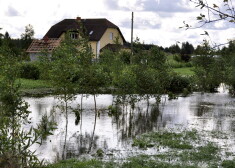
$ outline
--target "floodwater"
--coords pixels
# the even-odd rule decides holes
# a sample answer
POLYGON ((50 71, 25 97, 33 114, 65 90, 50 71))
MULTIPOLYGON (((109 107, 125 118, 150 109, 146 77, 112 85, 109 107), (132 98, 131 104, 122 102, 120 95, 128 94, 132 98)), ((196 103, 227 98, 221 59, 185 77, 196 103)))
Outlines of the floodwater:
MULTIPOLYGON (((228 135, 228 139, 226 143, 231 151, 235 152, 235 98, 233 98, 225 91, 222 89, 217 93, 194 93, 187 97, 179 97, 178 99, 168 100, 167 96, 163 96, 159 107, 155 103, 155 99, 150 99, 149 108, 146 100, 142 100, 136 103, 134 110, 129 104, 119 105, 119 114, 113 115, 109 115, 108 111, 108 107, 114 103, 115 97, 111 95, 100 95, 96 96, 98 113, 99 113, 96 123, 95 132, 94 129, 95 116, 94 107, 94 101, 93 96, 83 97, 82 112, 81 118, 78 123, 75 123, 76 117, 72 109, 81 108, 78 106, 81 102, 81 95, 77 95, 75 100, 69 104, 71 107, 68 114, 68 125, 65 158, 71 158, 83 156, 87 156, 88 150, 91 146, 90 154, 94 154, 98 149, 102 149, 107 156, 112 157, 123 157, 130 156, 136 151, 131 147, 133 138, 143 133, 165 129, 173 129, 177 128, 184 129, 190 129, 194 128, 199 131, 220 131, 228 135)), ((30 115, 32 123, 24 127, 29 128, 32 126, 36 127, 40 122, 42 115, 46 114, 49 118, 57 123, 57 129, 51 132, 54 134, 49 136, 42 142, 42 146, 34 145, 32 150, 36 150, 40 159, 44 159, 51 162, 61 159, 63 148, 65 142, 66 124, 66 119, 65 114, 62 109, 58 107, 60 101, 56 98, 51 96, 40 98, 24 98, 30 105, 29 110, 33 112, 30 115)))

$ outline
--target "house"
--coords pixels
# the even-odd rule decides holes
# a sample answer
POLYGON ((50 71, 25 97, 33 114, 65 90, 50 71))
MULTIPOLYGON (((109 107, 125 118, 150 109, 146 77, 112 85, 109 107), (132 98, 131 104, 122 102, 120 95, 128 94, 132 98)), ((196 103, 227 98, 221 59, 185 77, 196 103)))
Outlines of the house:
POLYGON ((89 44, 91 48, 94 55, 94 58, 98 59, 101 49, 107 46, 108 45, 117 44, 122 45, 126 43, 125 39, 118 26, 117 26, 108 20, 104 18, 98 19, 82 19, 79 17, 75 18, 77 19, 65 19, 56 24, 51 27, 45 35, 42 40, 34 40, 30 46, 29 47, 27 51, 29 53, 31 61, 37 60, 38 55, 42 52, 41 51, 46 49, 49 53, 50 54, 55 48, 59 46, 60 42, 64 37, 65 33, 70 30, 70 37, 75 39, 80 37, 77 31, 82 29, 83 33, 89 38, 89 44))

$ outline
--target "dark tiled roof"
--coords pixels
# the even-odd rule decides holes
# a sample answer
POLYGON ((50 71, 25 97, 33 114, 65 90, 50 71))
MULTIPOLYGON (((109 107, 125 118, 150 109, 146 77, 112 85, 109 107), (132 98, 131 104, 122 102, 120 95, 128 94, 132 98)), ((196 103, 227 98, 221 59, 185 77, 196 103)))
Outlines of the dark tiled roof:
POLYGON ((125 41, 124 37, 122 34, 119 28, 114 24, 106 19, 82 19, 79 21, 78 21, 75 19, 65 19, 51 27, 44 37, 53 38, 58 38, 62 35, 61 34, 69 30, 76 30, 81 28, 82 25, 84 28, 84 30, 89 37, 89 40, 92 41, 99 41, 105 32, 107 28, 114 28, 118 29, 125 43, 125 41))

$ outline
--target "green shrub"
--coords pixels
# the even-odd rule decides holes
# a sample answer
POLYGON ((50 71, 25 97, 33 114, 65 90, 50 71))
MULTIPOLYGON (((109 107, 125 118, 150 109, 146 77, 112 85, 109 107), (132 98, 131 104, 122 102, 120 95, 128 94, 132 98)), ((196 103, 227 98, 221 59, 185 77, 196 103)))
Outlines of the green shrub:
POLYGON ((36 80, 39 79, 40 73, 39 69, 35 64, 31 63, 23 63, 20 68, 20 77, 23 78, 28 79, 32 79, 36 80))
POLYGON ((186 88, 187 88, 188 91, 190 91, 190 85, 191 81, 190 81, 191 79, 189 77, 178 75, 174 73, 171 75, 170 82, 170 83, 168 87, 167 88, 168 91, 175 93, 183 92, 185 87, 186 88))
POLYGON ((178 62, 181 62, 182 61, 180 56, 178 54, 174 54, 176 55, 173 55, 173 59, 178 62))
POLYGON ((222 167, 225 168, 234 168, 235 166, 235 160, 224 160, 222 163, 222 167))

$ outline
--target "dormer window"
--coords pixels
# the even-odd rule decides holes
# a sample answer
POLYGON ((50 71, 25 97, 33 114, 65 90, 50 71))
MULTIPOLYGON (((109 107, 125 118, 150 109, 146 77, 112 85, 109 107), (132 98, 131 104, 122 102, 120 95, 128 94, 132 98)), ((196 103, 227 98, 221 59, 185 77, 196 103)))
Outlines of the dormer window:
POLYGON ((110 40, 113 40, 113 34, 114 33, 110 32, 110 40))
POLYGON ((78 39, 78 33, 72 32, 70 34, 71 39, 78 39))

